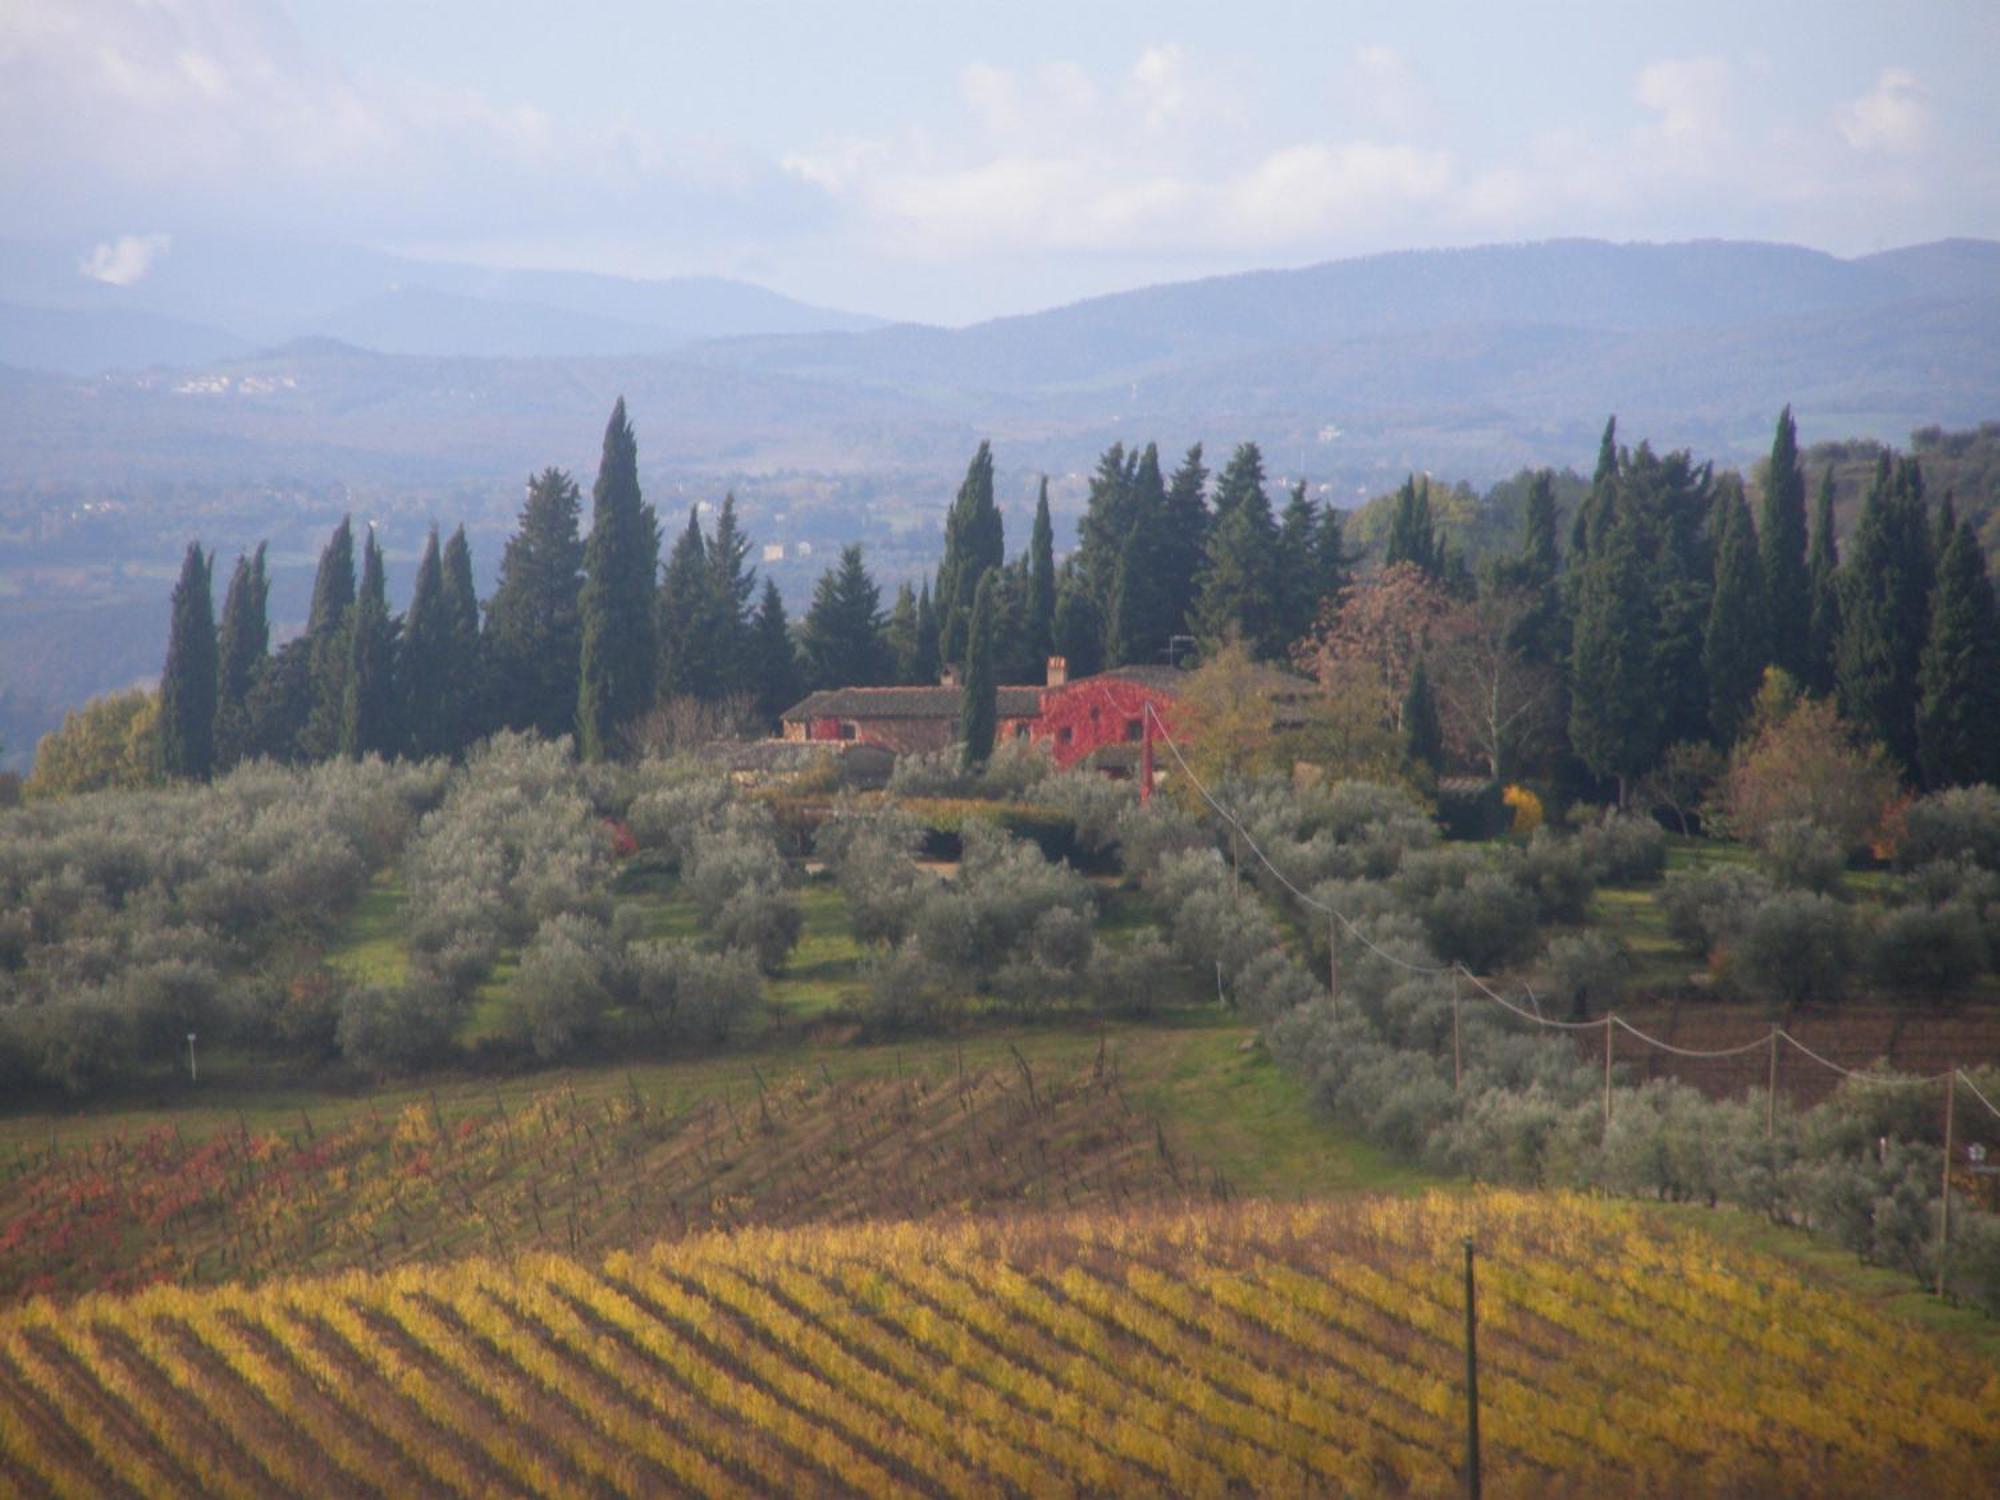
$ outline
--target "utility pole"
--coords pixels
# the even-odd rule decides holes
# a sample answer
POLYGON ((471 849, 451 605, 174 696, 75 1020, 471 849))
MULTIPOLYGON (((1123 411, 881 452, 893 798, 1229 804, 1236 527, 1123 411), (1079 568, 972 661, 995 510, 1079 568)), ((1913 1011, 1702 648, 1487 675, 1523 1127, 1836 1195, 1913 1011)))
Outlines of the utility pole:
POLYGON ((189 1059, 190 1078, 191 1084, 198 1081, 196 1054, 196 1032, 190 1031, 187 1036, 189 1059))
POLYGON ((1946 1268, 1949 1245, 1952 1156, 1954 1148, 1954 1119, 1956 1068, 1954 1064, 1948 1073, 1944 1129, 1944 1143, 1939 1237, 1936 1261, 1935 1293, 1941 1298, 1945 1295, 1947 1281, 1946 1268))
POLYGON ((1339 935, 1339 926, 1337 914, 1329 914, 1329 959, 1330 1005, 1337 1012, 1339 992, 1339 962, 1338 957, 1339 935))
POLYGON ((1466 1492, 1469 1500, 1481 1500, 1480 1445, 1478 1419, 1478 1371, 1476 1342, 1475 1245, 1473 1238, 1469 1236, 1464 1239, 1466 1394, 1466 1492))
POLYGON ((1607 1015, 1604 1021, 1605 1037, 1603 1094, 1603 1114, 1604 1124, 1608 1129, 1612 1114, 1613 1026, 1611 1017, 1607 1015))
POLYGON ((1462 1091, 1462 1068, 1460 1010, 1460 988, 1458 971, 1455 967, 1452 972, 1452 990, 1454 1085, 1454 1092, 1462 1091))
POLYGON ((1767 1104, 1767 1139, 1775 1139, 1775 1105, 1779 1057, 1778 1045, 1779 1041, 1779 1029, 1773 1025, 1770 1036, 1769 1070, 1767 1104))

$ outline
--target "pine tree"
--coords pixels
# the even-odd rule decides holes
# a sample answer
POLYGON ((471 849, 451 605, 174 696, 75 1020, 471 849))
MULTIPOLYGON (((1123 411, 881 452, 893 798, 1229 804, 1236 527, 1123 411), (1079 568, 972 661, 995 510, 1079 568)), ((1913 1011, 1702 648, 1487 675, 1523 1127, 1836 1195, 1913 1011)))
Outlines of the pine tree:
POLYGON ((1778 420, 1765 479, 1758 532, 1759 560, 1767 604, 1770 662, 1802 682, 1808 674, 1811 645, 1812 596, 1807 559, 1808 539, 1804 474, 1799 461, 1796 427, 1788 404, 1778 420))
POLYGON ((1928 633, 1919 669, 1920 696, 1917 713, 1918 765, 1929 788, 2000 782, 2000 618, 1984 551, 1970 522, 1959 522, 1938 557, 1928 633))
POLYGON ((1401 714, 1405 753, 1411 764, 1425 768, 1433 777, 1442 771, 1444 749, 1442 728, 1434 692, 1430 684, 1425 659, 1419 657, 1412 671, 1401 714))
POLYGON ((1029 550, 1028 589, 1026 607, 1030 649, 1036 657, 1044 660, 1053 651, 1053 627, 1057 587, 1051 515, 1048 500, 1048 482, 1045 474, 1041 479, 1029 550))
POLYGON ((438 530, 431 527, 419 563, 395 661, 393 697, 401 724, 403 753, 417 760, 452 755, 458 730, 453 710, 453 623, 447 611, 438 530))
POLYGON ((1759 537, 1753 528, 1741 488, 1732 475, 1718 496, 1720 533, 1714 586, 1707 625, 1704 658, 1710 701, 1709 718, 1716 742, 1726 749, 1734 744, 1748 720, 1762 678, 1766 657, 1768 595, 1761 574, 1759 537))
POLYGON ((1306 483, 1302 478, 1294 485, 1279 521, 1277 563, 1279 633, 1288 646, 1308 634, 1317 616, 1323 593, 1315 546, 1319 518, 1317 505, 1308 497, 1306 483))
POLYGON ((307 761, 327 760, 338 751, 345 698, 345 681, 348 659, 348 630, 355 597, 354 559, 351 518, 344 516, 320 555, 306 633, 310 646, 310 690, 307 716, 295 732, 298 754, 307 761))
POLYGON ((718 634, 714 652, 717 662, 716 675, 721 693, 726 695, 747 689, 752 668, 748 630, 756 584, 755 569, 747 563, 752 544, 739 525, 733 493, 726 494, 707 553, 713 577, 712 597, 718 634))
POLYGON ((214 770, 214 732, 217 698, 218 656, 211 583, 212 558, 205 556, 198 543, 190 543, 184 558, 183 570, 172 595, 170 634, 161 681, 159 721, 159 752, 162 772, 171 779, 207 780, 214 770))
POLYGON ((1662 710, 1655 677, 1654 614, 1637 521, 1616 503, 1602 521, 1601 544, 1582 570, 1574 632, 1570 741, 1596 776, 1617 778, 1620 806, 1627 804, 1631 779, 1650 769, 1661 747, 1662 710))
POLYGON ((1393 508, 1384 559, 1385 567, 1407 562, 1415 566, 1432 579, 1442 581, 1447 573, 1445 551, 1434 527, 1427 476, 1421 483, 1411 474, 1399 491, 1393 508))
POLYGON ((844 547, 838 564, 825 572, 815 585, 814 598, 800 629, 808 683, 814 689, 881 684, 889 674, 879 588, 866 570, 862 546, 857 543, 844 547))
POLYGON ((659 528, 653 508, 643 502, 638 482, 636 440, 620 396, 607 424, 599 472, 594 486, 592 528, 585 548, 584 581, 580 595, 579 693, 576 716, 579 753, 587 760, 603 760, 612 753, 622 729, 653 704, 659 656, 655 588, 659 564, 659 528))
POLYGON ((1101 456, 1089 482, 1085 510, 1078 524, 1078 546, 1073 561, 1084 586, 1088 588, 1102 618, 1108 618, 1118 559, 1135 521, 1135 490, 1139 453, 1127 453, 1122 443, 1113 443, 1101 456))
POLYGON ((250 710, 251 692, 268 659, 268 583, 265 546, 261 542, 250 560, 240 555, 229 585, 217 633, 218 675, 214 734, 214 769, 227 771, 254 753, 250 710))
POLYGON ((580 596, 585 549, 579 533, 580 497, 576 483, 561 469, 548 468, 530 480, 519 525, 503 551, 497 587, 487 606, 484 643, 492 684, 491 720, 499 727, 535 731, 549 739, 575 732, 581 643, 580 596))
POLYGON ((1203 463, 1203 447, 1198 443, 1191 446, 1168 483, 1162 514, 1161 593, 1168 602, 1171 633, 1187 633, 1198 593, 1199 578, 1205 562, 1209 517, 1205 495, 1208 473, 1203 463))
POLYGON ((989 569, 1001 567, 1005 560, 1003 522, 994 500, 994 465, 989 442, 981 441, 947 516, 944 553, 939 570, 935 605, 940 621, 940 659, 946 662, 962 663, 969 621, 979 581, 989 569))
POLYGON ((760 719, 768 728, 775 728, 781 715, 801 699, 803 692, 797 650, 793 640, 782 597, 774 581, 766 577, 758 610, 752 620, 751 636, 757 709, 760 719))
POLYGON ((445 752, 457 758, 484 733, 484 705, 487 695, 488 674, 479 627, 479 610, 470 549, 465 530, 461 524, 446 542, 442 558, 442 595, 446 625, 447 656, 444 721, 447 727, 445 752))
POLYGON ((1839 557, 1834 518, 1834 472, 1830 463, 1823 475, 1816 502, 1809 566, 1810 615, 1807 661, 1801 684, 1813 693, 1822 695, 1833 692, 1835 685, 1835 658, 1840 632, 1839 557))
POLYGON ((1931 544, 1920 469, 1912 458, 1892 463, 1884 454, 1853 534, 1840 588, 1841 629, 1836 649, 1836 687, 1841 716, 1884 745, 1903 768, 1913 771, 1917 763, 1916 724, 1919 667, 1928 630, 1928 600, 1932 573, 1931 544))
POLYGON ((397 750, 399 732, 395 697, 396 649, 395 626, 387 611, 384 561, 371 527, 365 538, 362 578, 350 618, 339 753, 353 760, 373 754, 387 757, 397 750))
POLYGON ((938 651, 940 640, 940 628, 928 581, 921 584, 917 605, 916 649, 915 653, 913 682, 926 685, 937 683, 942 672, 938 651))
POLYGON ((657 681, 661 697, 692 697, 710 702, 722 692, 721 655, 731 647, 723 632, 723 616, 728 607, 718 594, 720 572, 713 562, 698 522, 698 507, 691 507, 687 523, 670 552, 660 587, 657 612, 660 657, 657 681))
POLYGON ((1210 532, 1201 589, 1194 612, 1195 632, 1204 655, 1212 653, 1232 638, 1240 638, 1256 657, 1268 659, 1279 655, 1288 643, 1281 639, 1281 623, 1275 610, 1277 587, 1277 529, 1264 488, 1261 454, 1253 443, 1238 447, 1217 485, 1217 519, 1210 532))
POLYGON ((981 579, 969 625, 967 664, 962 695, 960 732, 966 766, 983 766, 991 756, 997 725, 997 678, 994 659, 996 575, 990 572, 981 579))
POLYGON ((1338 601, 1351 585, 1355 559, 1348 551, 1345 538, 1345 519, 1341 510, 1330 502, 1320 508, 1311 546, 1314 590, 1322 610, 1328 601, 1338 601))

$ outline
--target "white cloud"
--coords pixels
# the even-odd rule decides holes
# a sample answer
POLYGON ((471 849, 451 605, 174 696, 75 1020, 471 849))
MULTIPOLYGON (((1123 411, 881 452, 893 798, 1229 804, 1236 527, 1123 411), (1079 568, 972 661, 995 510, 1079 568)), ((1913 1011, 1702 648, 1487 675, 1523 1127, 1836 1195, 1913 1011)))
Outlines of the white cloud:
POLYGON ((1666 166, 1682 170, 1702 170, 1727 154, 1732 138, 1730 123, 1734 91, 1731 65, 1723 58, 1703 56, 1655 61, 1641 69, 1635 81, 1634 98, 1657 117, 1639 136, 1636 143, 1666 166))
POLYGON ((1432 124, 1436 108, 1430 90, 1409 58, 1395 49, 1380 45, 1358 47, 1340 78, 1339 87, 1349 104, 1349 111, 1370 134, 1405 135, 1423 131, 1432 124))
POLYGON ((163 232, 141 235, 125 235, 114 241, 99 243, 78 262, 79 273, 89 279, 120 287, 132 286, 146 276, 155 260, 172 249, 172 236, 163 232))
POLYGON ((1885 68, 1872 88, 1842 109, 1837 120, 1840 134, 1852 146, 1860 150, 1907 154, 1923 145, 1929 133, 1930 114, 1929 97, 1913 73, 1902 67, 1885 68))

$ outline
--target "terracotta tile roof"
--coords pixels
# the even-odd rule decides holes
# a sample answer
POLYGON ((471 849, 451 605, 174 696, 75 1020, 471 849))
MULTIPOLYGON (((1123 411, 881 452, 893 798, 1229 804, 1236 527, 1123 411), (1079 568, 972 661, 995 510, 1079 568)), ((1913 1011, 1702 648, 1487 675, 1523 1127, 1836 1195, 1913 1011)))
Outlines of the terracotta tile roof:
MULTIPOLYGON (((809 721, 823 718, 866 719, 957 719, 962 705, 962 690, 957 687, 933 686, 907 686, 899 687, 850 687, 821 690, 810 695, 781 716, 787 722, 809 721)), ((997 715, 1002 719, 1032 717, 1040 712, 1041 686, 1001 686, 997 693, 997 715)))

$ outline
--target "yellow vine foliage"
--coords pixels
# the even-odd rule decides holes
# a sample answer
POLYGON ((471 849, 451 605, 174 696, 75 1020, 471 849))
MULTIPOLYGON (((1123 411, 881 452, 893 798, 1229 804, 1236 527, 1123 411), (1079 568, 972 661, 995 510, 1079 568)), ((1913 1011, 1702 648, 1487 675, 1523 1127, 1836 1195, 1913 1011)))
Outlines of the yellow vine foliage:
POLYGON ((385 1494, 1440 1494, 1455 1490, 1462 1449, 1462 1242, 1479 1246, 1482 1429, 1487 1491, 1497 1496, 1707 1493, 1857 1495, 1987 1493, 2000 1465, 2000 1374, 1967 1351, 1763 1259, 1647 1217, 1643 1209, 1573 1196, 1494 1192, 1294 1205, 1265 1203, 706 1234, 592 1262, 549 1254, 200 1290, 170 1286, 0 1312, 0 1493, 273 1496, 370 1489, 385 1494))

